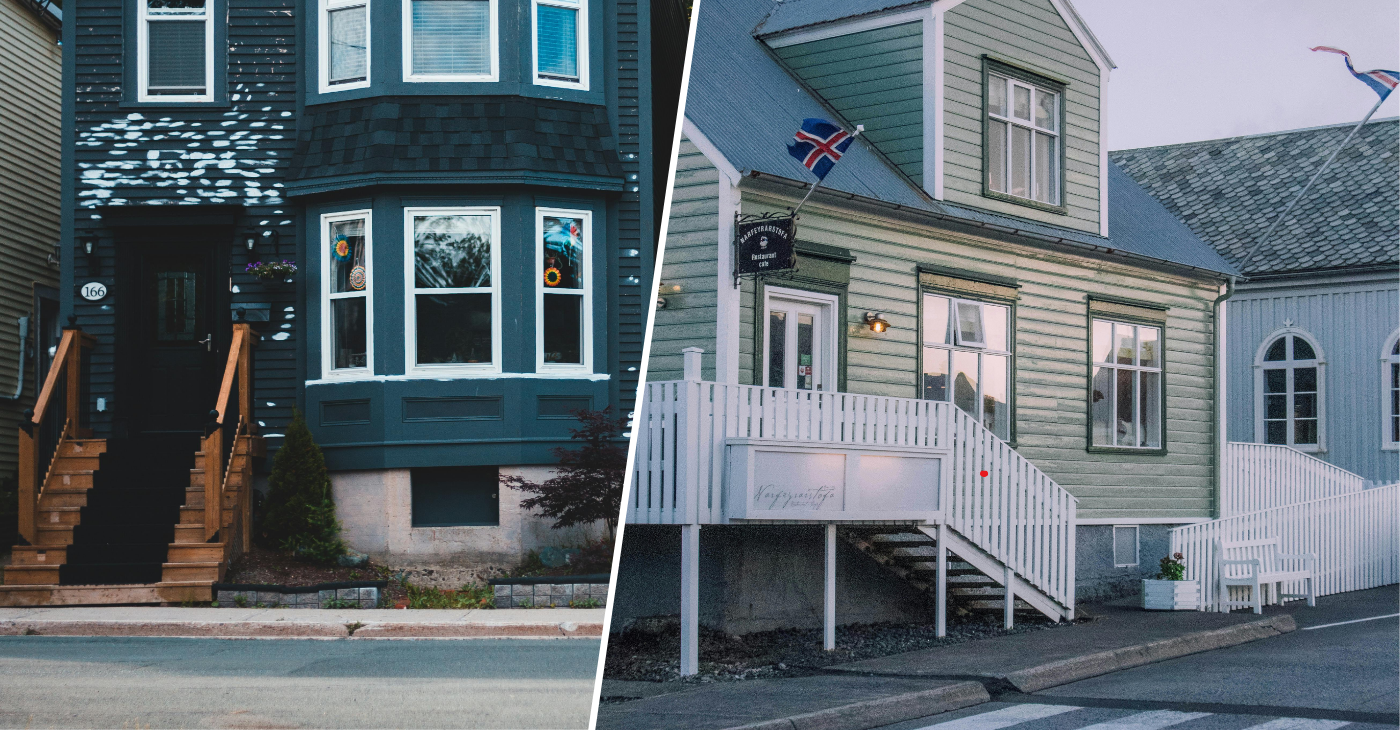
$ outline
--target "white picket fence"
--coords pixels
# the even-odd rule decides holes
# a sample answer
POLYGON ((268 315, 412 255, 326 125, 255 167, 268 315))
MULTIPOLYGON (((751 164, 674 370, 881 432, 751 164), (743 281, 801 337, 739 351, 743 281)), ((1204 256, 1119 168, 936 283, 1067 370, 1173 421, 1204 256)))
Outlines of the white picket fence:
POLYGON ((1230 442, 1226 445, 1224 477, 1220 486, 1220 514, 1222 518, 1362 491, 1365 485, 1362 477, 1287 446, 1251 443, 1230 442))
POLYGON ((905 398, 807 391, 684 380, 648 383, 641 394, 635 432, 637 436, 627 516, 629 524, 712 524, 725 522, 722 483, 726 439, 743 438, 861 446, 898 446, 947 449, 952 452, 952 483, 947 504, 939 507, 949 526, 1066 608, 1073 609, 1076 499, 972 417, 948 403, 905 398))
MULTIPOLYGON (((1371 588, 1400 582, 1400 485, 1391 485, 1275 507, 1208 522, 1179 527, 1171 530, 1170 551, 1184 554, 1187 579, 1200 581, 1204 609, 1213 610, 1218 586, 1216 542, 1278 537, 1281 553, 1317 555, 1315 589, 1318 596, 1371 588)), ((1284 593, 1303 593, 1302 583, 1285 584, 1284 593)))

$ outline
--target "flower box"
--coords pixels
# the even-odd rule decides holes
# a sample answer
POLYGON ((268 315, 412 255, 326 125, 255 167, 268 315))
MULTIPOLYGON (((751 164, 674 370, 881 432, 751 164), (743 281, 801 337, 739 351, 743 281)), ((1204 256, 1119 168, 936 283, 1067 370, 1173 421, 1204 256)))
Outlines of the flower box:
POLYGON ((1196 610, 1200 608, 1201 594, 1198 580, 1182 580, 1178 581, 1166 580, 1144 579, 1142 583, 1142 607, 1146 610, 1196 610))

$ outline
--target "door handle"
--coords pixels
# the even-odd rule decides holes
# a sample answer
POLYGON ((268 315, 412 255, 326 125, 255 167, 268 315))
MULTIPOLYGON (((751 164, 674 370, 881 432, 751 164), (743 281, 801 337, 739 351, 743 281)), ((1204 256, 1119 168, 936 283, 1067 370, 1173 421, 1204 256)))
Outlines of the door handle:
POLYGON ((206 351, 212 351, 212 334, 207 334, 205 339, 197 341, 198 344, 206 344, 206 351))

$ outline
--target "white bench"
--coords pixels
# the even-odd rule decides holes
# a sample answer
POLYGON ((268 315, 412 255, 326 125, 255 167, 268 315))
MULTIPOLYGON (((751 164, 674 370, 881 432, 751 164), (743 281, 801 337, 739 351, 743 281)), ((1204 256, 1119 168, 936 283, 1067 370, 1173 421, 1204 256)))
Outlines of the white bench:
POLYGON ((1216 597, 1216 611, 1228 611, 1235 606, 1251 606, 1256 614, 1262 613, 1262 605, 1266 602, 1277 604, 1288 598, 1307 598, 1307 606, 1315 606, 1315 554, 1289 554, 1279 553, 1279 538, 1267 538, 1238 541, 1216 541, 1216 565, 1219 584, 1216 597), (1282 583, 1300 580, 1306 582, 1307 590, 1305 594, 1282 594, 1282 583), (1231 601, 1229 591, 1230 586, 1246 586, 1250 588, 1249 601, 1231 601), (1263 591, 1273 586, 1272 601, 1265 601, 1263 591))

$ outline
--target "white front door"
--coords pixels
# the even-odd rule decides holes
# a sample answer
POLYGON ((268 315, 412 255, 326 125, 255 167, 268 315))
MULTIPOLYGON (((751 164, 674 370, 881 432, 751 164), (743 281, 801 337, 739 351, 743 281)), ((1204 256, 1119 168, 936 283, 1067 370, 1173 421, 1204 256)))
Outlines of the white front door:
POLYGON ((832 391, 836 389, 835 366, 835 298, 801 292, 783 292, 770 289, 765 299, 764 382, 765 386, 807 390, 832 391))

